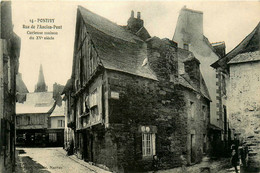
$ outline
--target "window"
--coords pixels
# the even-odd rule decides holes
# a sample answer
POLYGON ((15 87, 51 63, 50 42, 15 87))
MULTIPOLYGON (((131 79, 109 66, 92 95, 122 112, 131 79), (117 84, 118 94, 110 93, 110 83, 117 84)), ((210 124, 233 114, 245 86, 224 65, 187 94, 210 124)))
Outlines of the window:
POLYGON ((194 107, 194 105, 195 107, 194 102, 190 101, 190 115, 193 120, 194 118, 195 111, 194 107))
POLYGON ((203 120, 206 120, 207 114, 207 110, 205 105, 202 106, 203 120))
POLYGON ((91 93, 89 103, 90 101, 90 107, 96 106, 97 104, 97 99, 98 101, 97 96, 97 89, 96 89, 91 93))
POLYGON ((49 142, 56 142, 57 140, 57 134, 55 133, 49 133, 49 142))
POLYGON ((189 50, 189 46, 186 42, 185 44, 184 42, 183 47, 185 50, 189 50))
POLYGON ((100 119, 98 108, 98 106, 94 106, 96 107, 92 107, 91 110, 91 114, 93 117, 94 122, 98 122, 100 119))
POLYGON ((223 95, 226 95, 226 82, 225 75, 222 75, 222 89, 223 95))
POLYGON ((27 118, 26 116, 26 121, 28 125, 32 123, 31 122, 29 115, 27 118))
POLYGON ((142 144, 143 156, 152 156, 152 139, 151 141, 152 137, 152 134, 148 133, 144 133, 143 135, 142 133, 142 144))
POLYGON ((206 153, 206 147, 207 137, 204 133, 203 135, 203 153, 206 153))
POLYGON ((92 108, 91 109, 91 115, 93 116, 97 116, 99 114, 98 109, 98 107, 96 106, 92 108))
POLYGON ((44 124, 45 118, 43 115, 41 116, 40 117, 40 124, 44 124))
POLYGON ((142 134, 142 154, 145 158, 147 156, 151 156, 155 155, 155 134, 150 132, 150 127, 148 126, 142 126, 141 129, 143 133, 142 134))
POLYGON ((64 127, 65 126, 65 122, 62 120, 58 120, 58 127, 64 127))
POLYGON ((92 50, 91 43, 89 46, 89 59, 90 57, 89 66, 90 76, 92 73, 93 67, 93 63, 92 50))

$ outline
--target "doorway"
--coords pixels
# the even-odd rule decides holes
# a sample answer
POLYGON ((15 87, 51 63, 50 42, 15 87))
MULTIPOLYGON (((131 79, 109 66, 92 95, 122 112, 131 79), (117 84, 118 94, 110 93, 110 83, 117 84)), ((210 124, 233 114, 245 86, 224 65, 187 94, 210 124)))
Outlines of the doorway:
POLYGON ((191 152, 190 157, 191 163, 194 163, 195 161, 195 148, 194 150, 195 144, 195 135, 193 134, 191 134, 191 141, 190 142, 191 146, 190 146, 191 148, 191 152))

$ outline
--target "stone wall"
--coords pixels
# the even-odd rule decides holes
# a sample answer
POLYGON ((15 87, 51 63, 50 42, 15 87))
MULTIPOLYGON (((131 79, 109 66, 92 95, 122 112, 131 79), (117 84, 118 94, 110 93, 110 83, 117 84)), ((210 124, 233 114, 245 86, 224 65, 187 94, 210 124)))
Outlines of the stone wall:
MULTIPOLYGON (((181 92, 174 88, 172 83, 167 83, 161 84, 157 82, 139 77, 116 72, 108 72, 108 87, 110 92, 115 92, 119 93, 119 99, 109 98, 109 135, 105 135, 110 137, 106 140, 112 141, 113 145, 107 146, 107 151, 111 150, 111 146, 116 151, 115 156, 109 156, 117 159, 117 169, 126 171, 133 170, 137 171, 150 170, 152 169, 152 157, 148 158, 142 158, 142 141, 141 134, 138 130, 139 127, 144 125, 157 127, 156 140, 156 154, 162 160, 161 169, 179 166, 181 165, 180 155, 187 150, 185 145, 187 138, 187 119, 184 107, 185 105, 184 99, 181 92)), ((107 157, 108 153, 100 156, 107 157)), ((106 160, 101 158, 99 161, 106 160)), ((109 167, 114 165, 106 165, 109 167)))
POLYGON ((142 134, 140 131, 140 126, 147 126, 156 129, 155 136, 156 136, 155 145, 156 154, 160 160, 160 169, 164 169, 181 166, 182 162, 179 156, 184 155, 189 165, 191 162, 190 134, 194 134, 196 138, 193 150, 194 154, 194 162, 200 162, 202 158, 204 135, 207 135, 207 125, 209 122, 209 101, 193 91, 176 85, 178 74, 176 44, 168 40, 161 40, 157 38, 153 38, 148 41, 148 66, 151 67, 158 77, 159 81, 150 80, 145 78, 116 71, 106 70, 102 78, 103 82, 103 116, 106 126, 98 125, 90 130, 88 139, 92 140, 94 144, 88 144, 89 148, 93 147, 93 151, 88 149, 89 155, 92 151, 93 156, 88 157, 95 163, 104 165, 117 172, 144 171, 153 170, 153 156, 146 157, 142 154, 142 134), (188 105, 190 98, 196 103, 195 111, 196 117, 192 122, 188 119, 189 109, 188 105), (206 120, 202 119, 202 105, 206 105, 206 120))
POLYGON ((184 96, 185 94, 186 107, 185 109, 188 116, 187 127, 188 125, 187 132, 187 143, 186 141, 187 149, 187 160, 189 164, 193 163, 197 163, 201 161, 203 156, 203 153, 207 153, 209 148, 209 141, 208 126, 210 119, 210 106, 209 101, 202 96, 198 93, 193 92, 190 90, 183 88, 184 96), (193 111, 194 109, 194 115, 195 116, 191 117, 191 109, 190 102, 193 102, 194 106, 193 111), (191 135, 193 135, 194 139, 194 143, 192 146, 191 141, 191 135), (203 145, 205 141, 205 146, 203 146, 203 145), (193 161, 192 157, 194 157, 193 161))
POLYGON ((251 63, 231 64, 230 67, 230 78, 228 94, 228 113, 231 125, 235 130, 236 138, 241 140, 241 145, 244 141, 249 147, 249 166, 253 168, 256 167, 259 169, 260 162, 260 99, 260 72, 259 70, 260 66, 260 62, 249 62, 251 63))

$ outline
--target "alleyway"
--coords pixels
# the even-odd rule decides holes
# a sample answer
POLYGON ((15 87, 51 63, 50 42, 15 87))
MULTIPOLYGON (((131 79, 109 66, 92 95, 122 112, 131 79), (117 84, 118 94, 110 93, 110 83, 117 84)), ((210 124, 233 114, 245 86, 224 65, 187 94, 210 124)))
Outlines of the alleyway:
POLYGON ((66 156, 66 152, 61 148, 17 148, 17 153, 18 153, 16 173, 99 173, 103 172, 101 173, 109 172, 102 169, 92 165, 88 163, 78 159, 77 160, 75 156, 66 156))
MULTIPOLYGON (((74 156, 66 156, 66 152, 61 148, 17 148, 17 153, 18 153, 16 173, 110 173, 96 166, 90 164, 82 160, 78 159, 74 156)), ((194 173, 207 172, 207 168, 210 168, 211 173, 235 173, 235 169, 230 167, 228 158, 215 161, 212 161, 206 158, 204 158, 202 162, 198 164, 192 166, 186 167, 186 173, 194 173)), ((175 169, 163 170, 157 171, 157 173, 180 173, 182 172, 181 168, 173 168, 175 169)))

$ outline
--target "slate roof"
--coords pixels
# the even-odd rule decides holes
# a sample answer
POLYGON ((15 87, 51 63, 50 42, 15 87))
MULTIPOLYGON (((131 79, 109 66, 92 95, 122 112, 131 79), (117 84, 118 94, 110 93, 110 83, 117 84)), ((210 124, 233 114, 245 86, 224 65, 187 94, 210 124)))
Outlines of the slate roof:
POLYGON ((147 50, 146 43, 139 38, 122 27, 98 15, 91 12, 83 7, 79 6, 78 9, 83 18, 85 25, 90 36, 94 44, 102 64, 106 69, 114 70, 132 74, 150 79, 157 80, 157 78, 150 68, 147 66, 142 66, 144 59, 147 58, 147 50))
POLYGON ((195 91, 202 94, 204 97, 211 101, 210 95, 203 77, 201 73, 200 72, 201 78, 201 85, 200 90, 196 89, 196 88, 190 81, 188 74, 183 71, 180 70, 183 70, 179 68, 183 67, 184 69, 184 65, 183 63, 188 60, 195 59, 198 61, 199 61, 198 59, 194 57, 193 53, 184 49, 178 48, 178 57, 179 75, 180 73, 178 80, 179 84, 185 87, 195 91))
POLYGON ((136 40, 141 40, 140 38, 128 32, 120 26, 113 22, 86 9, 81 6, 78 6, 78 10, 79 10, 82 16, 85 23, 102 32, 103 33, 112 37, 124 40, 128 42, 136 43, 136 40))
POLYGON ((59 106, 56 104, 54 109, 50 116, 51 117, 65 116, 65 103, 66 102, 62 101, 62 105, 60 106, 59 106))
MULTIPOLYGON (((82 16, 89 35, 90 35, 102 64, 106 69, 114 70, 124 72, 151 79, 158 80, 156 76, 153 72, 148 65, 141 66, 146 58, 147 60, 147 44, 141 39, 137 36, 131 33, 124 27, 118 25, 98 15, 91 12, 83 7, 79 6, 78 11, 82 16)), ((200 91, 199 91, 193 87, 189 80, 184 78, 183 76, 179 76, 180 80, 180 84, 184 86, 200 93, 205 97, 211 100, 204 80, 203 79, 200 91)), ((70 81, 68 81, 64 89, 63 93, 71 86, 70 81)), ((190 51, 184 57, 181 62, 182 64, 185 59, 190 58, 190 51)), ((144 27, 142 32, 146 31, 144 27)))
POLYGON ((242 63, 246 62, 259 61, 260 61, 260 51, 256 51, 254 52, 248 52, 240 54, 239 54, 229 61, 228 64, 242 63))
POLYGON ((220 59, 211 65, 212 67, 216 68, 220 66, 226 68, 229 61, 239 54, 245 53, 248 52, 252 52, 260 50, 260 21, 258 24, 252 32, 247 36, 232 50, 224 57, 220 59))
POLYGON ((51 113, 52 110, 54 105, 53 93, 51 92, 34 92, 32 93, 27 93, 26 96, 26 101, 23 103, 17 103, 16 106, 16 114, 22 114, 41 113, 51 113))

